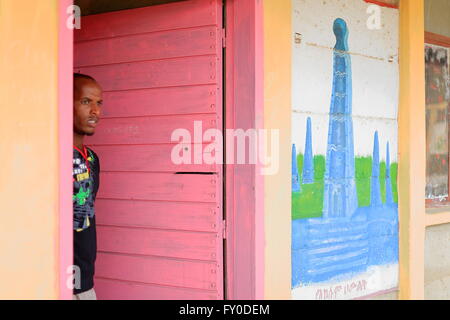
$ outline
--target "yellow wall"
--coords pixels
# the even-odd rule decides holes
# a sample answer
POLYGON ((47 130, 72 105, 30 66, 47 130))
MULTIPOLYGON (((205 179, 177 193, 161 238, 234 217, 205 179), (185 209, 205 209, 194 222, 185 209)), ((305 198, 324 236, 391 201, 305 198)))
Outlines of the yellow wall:
POLYGON ((57 119, 57 41, 58 33, 57 0, 0 0, 0 106, 2 113, 0 120, 0 153, 2 157, 0 169, 0 195, 1 211, 0 234, 0 299, 50 299, 57 298, 57 228, 58 224, 57 211, 58 206, 57 119))
POLYGON ((424 5, 423 0, 400 0, 400 51, 399 55, 400 67, 400 94, 399 117, 399 169, 398 173, 399 181, 399 220, 400 224, 399 241, 400 253, 399 257, 400 273, 400 299, 424 299, 424 252, 425 230, 425 203, 424 199, 425 181, 425 71, 424 44, 424 5))
POLYGON ((265 176, 265 240, 266 244, 265 259, 265 299, 291 299, 291 30, 291 0, 264 0, 264 114, 265 129, 280 129, 280 151, 279 155, 280 167, 278 174, 270 176, 265 176))

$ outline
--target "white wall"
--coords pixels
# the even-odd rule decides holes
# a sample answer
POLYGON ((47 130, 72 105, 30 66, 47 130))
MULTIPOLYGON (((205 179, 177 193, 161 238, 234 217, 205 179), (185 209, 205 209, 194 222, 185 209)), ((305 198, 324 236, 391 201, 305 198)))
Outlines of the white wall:
POLYGON ((316 0, 293 0, 293 32, 302 34, 302 44, 294 44, 293 53, 293 77, 292 81, 293 91, 293 122, 292 135, 298 151, 303 152, 306 129, 305 123, 308 116, 312 117, 313 135, 313 154, 326 154, 327 141, 326 137, 328 125, 328 114, 330 106, 333 60, 333 48, 335 44, 335 37, 332 30, 333 22, 337 17, 345 18, 350 31, 349 46, 352 56, 353 86, 353 116, 355 156, 371 155, 373 150, 373 135, 375 130, 379 130, 380 148, 380 159, 385 160, 385 146, 388 139, 390 143, 391 161, 397 161, 397 112, 399 85, 398 62, 398 9, 381 8, 381 30, 368 30, 366 23, 370 15, 366 11, 370 5, 361 0, 329 0, 325 2, 316 0), (388 62, 391 57, 394 62, 388 62))
MULTIPOLYGON (((301 43, 293 43, 292 57, 292 143, 296 144, 298 154, 304 152, 307 116, 312 118, 312 141, 314 154, 326 155, 328 138, 328 122, 332 90, 333 70, 333 50, 336 40, 333 30, 333 23, 338 17, 346 20, 349 31, 349 49, 352 61, 354 150, 356 156, 371 156, 373 152, 374 133, 378 130, 380 147, 380 159, 385 160, 386 141, 390 143, 390 152, 391 162, 397 162, 398 146, 397 142, 399 87, 399 66, 398 62, 399 30, 399 14, 398 9, 379 7, 361 0, 293 0, 293 39, 296 33, 301 34, 301 43), (367 21, 374 14, 366 12, 369 8, 379 10, 381 21, 379 29, 368 29, 367 21)), ((318 292, 340 288, 347 288, 356 284, 367 283, 367 288, 341 293, 332 299, 350 299, 363 297, 395 288, 398 284, 398 263, 370 267, 364 272, 344 281, 324 282, 293 288, 293 299, 314 299, 318 292)))
POLYGON ((450 300, 450 224, 446 224, 427 228, 425 246, 425 299, 441 299, 450 300))

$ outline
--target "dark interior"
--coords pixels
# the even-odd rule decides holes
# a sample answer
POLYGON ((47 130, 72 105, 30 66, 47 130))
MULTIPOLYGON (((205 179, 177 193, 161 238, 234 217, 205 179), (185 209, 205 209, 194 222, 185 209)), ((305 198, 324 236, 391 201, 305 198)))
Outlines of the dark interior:
POLYGON ((122 10, 139 8, 144 7, 169 3, 174 2, 185 1, 187 0, 75 0, 74 4, 80 7, 82 16, 84 16, 103 13, 122 10))

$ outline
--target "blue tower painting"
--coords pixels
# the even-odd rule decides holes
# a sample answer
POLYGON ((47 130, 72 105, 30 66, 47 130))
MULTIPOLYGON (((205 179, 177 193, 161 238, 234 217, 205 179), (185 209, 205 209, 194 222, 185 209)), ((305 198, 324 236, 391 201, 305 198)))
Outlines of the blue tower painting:
POLYGON ((336 44, 334 48, 333 79, 328 138, 325 179, 324 202, 324 216, 330 218, 351 217, 358 207, 355 179, 355 167, 353 137, 352 108, 352 87, 351 60, 348 50, 348 40, 349 32, 345 21, 339 18, 335 20, 333 30, 336 37, 336 44))
POLYGON ((308 117, 307 122, 307 128, 305 148, 304 161, 302 179, 302 183, 305 184, 309 184, 314 183, 314 161, 312 149, 312 140, 311 123, 311 119, 312 118, 308 117))
MULTIPOLYGON (((366 176, 368 185, 370 180, 370 204, 364 207, 359 205, 356 183, 356 176, 352 114, 352 81, 351 58, 348 45, 349 30, 345 21, 339 18, 334 21, 333 30, 336 37, 336 44, 333 51, 333 82, 329 118, 327 151, 325 162, 325 174, 323 180, 323 208, 322 217, 294 219, 292 223, 292 288, 331 281, 347 280, 358 274, 365 272, 370 267, 398 263, 398 205, 394 202, 391 181, 389 142, 386 147, 386 177, 385 181, 386 201, 383 205, 380 178, 380 163, 379 132, 375 131, 371 168, 366 176)), ((312 146, 311 119, 308 117, 303 168, 300 178, 297 166, 295 145, 293 145, 292 164, 292 191, 307 195, 303 184, 314 183, 314 162, 312 146), (303 185, 300 191, 300 179, 303 185)), ((317 196, 318 191, 311 196, 317 196)))
POLYGON ((300 192, 300 187, 297 162, 296 156, 297 157, 295 144, 293 144, 292 149, 292 192, 300 192))
POLYGON ((394 203, 392 189, 392 184, 390 176, 390 158, 389 143, 387 143, 386 150, 386 178, 385 182, 386 196, 386 204, 391 205, 394 203))
POLYGON ((373 156, 372 161, 372 165, 371 188, 371 206, 379 206, 382 204, 381 195, 379 175, 380 171, 379 156, 379 145, 378 132, 375 132, 374 139, 373 156))

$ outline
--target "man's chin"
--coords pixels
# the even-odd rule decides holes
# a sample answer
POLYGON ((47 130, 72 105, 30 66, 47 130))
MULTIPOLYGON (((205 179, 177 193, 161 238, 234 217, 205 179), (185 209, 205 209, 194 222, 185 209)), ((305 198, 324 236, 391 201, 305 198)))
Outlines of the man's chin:
POLYGON ((95 133, 95 131, 85 130, 75 129, 74 127, 74 133, 75 133, 81 136, 93 136, 95 133))

